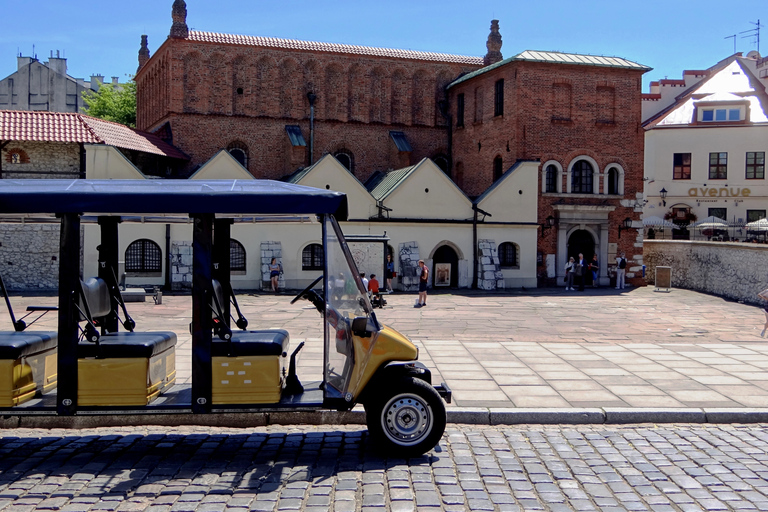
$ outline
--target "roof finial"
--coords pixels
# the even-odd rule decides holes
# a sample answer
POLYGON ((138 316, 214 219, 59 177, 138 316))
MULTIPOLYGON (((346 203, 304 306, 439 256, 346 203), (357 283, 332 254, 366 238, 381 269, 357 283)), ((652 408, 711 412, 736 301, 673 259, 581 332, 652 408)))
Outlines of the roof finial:
POLYGON ((170 37, 184 39, 188 37, 188 27, 186 23, 187 12, 185 0, 174 0, 172 11, 172 16, 173 22, 170 33, 170 37))
POLYGON ((499 31, 499 20, 492 20, 490 29, 491 31, 488 37, 486 45, 488 51, 484 58, 484 65, 486 66, 503 60, 503 57, 501 53, 502 42, 502 38, 499 31))
POLYGON ((147 35, 141 35, 141 45, 140 49, 138 53, 138 60, 139 64, 137 72, 141 70, 150 58, 150 52, 148 48, 147 39, 147 35))

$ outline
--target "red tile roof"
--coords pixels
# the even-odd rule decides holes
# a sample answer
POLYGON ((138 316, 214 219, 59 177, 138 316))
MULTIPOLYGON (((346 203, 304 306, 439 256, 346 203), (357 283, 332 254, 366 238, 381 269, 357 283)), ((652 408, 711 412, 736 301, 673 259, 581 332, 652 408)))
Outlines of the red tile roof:
POLYGON ((197 31, 190 31, 188 37, 189 41, 225 44, 279 48, 310 51, 353 54, 395 58, 444 62, 483 66, 483 58, 450 54, 385 48, 329 43, 295 40, 269 37, 249 36, 197 31))
POLYGON ((120 124, 81 114, 41 111, 18 111, 0 110, 0 141, 32 141, 101 144, 174 158, 187 160, 190 158, 173 146, 152 134, 135 130, 120 124))

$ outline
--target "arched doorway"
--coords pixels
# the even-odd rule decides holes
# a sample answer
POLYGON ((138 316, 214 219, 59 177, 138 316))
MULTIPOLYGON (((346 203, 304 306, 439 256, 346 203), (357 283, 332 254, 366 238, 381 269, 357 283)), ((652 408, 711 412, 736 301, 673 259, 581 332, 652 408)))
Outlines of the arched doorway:
MULTIPOLYGON (((567 257, 573 257, 577 260, 580 253, 584 255, 584 260, 587 262, 591 261, 593 256, 595 253, 595 241, 591 233, 586 230, 575 230, 570 234, 568 241, 568 248, 567 257)), ((591 283, 591 273, 585 271, 585 283, 591 283)))
POLYGON ((454 288, 458 287, 458 264, 459 258, 455 250, 447 245, 442 245, 434 252, 433 261, 432 286, 440 288, 443 287, 450 287, 454 288))

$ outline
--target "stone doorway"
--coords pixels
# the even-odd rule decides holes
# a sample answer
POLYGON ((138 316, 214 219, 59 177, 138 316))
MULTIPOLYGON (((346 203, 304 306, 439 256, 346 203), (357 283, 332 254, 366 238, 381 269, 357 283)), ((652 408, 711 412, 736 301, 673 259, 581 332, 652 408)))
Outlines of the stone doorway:
POLYGON ((447 245, 442 245, 435 252, 433 258, 432 286, 438 288, 457 288, 459 280, 459 271, 458 264, 459 258, 455 250, 447 245))

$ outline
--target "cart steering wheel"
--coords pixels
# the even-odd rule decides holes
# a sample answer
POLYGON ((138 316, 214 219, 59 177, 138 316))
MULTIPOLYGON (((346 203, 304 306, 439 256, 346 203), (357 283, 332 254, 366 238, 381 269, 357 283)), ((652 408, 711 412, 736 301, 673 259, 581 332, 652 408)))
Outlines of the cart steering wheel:
POLYGON ((306 294, 319 282, 323 279, 323 274, 317 278, 309 285, 305 289, 300 292, 291 300, 290 304, 296 303, 299 299, 304 298, 305 294, 306 294))

